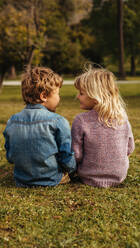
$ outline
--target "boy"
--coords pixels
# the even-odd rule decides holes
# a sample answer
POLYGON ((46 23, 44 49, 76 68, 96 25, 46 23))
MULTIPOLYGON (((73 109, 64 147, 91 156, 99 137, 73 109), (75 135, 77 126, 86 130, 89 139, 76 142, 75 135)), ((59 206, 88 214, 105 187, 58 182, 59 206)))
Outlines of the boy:
POLYGON ((55 113, 56 108, 60 100, 59 93, 59 89, 61 86, 63 81, 61 77, 50 69, 42 67, 36 67, 26 72, 22 81, 22 96, 26 106, 21 112, 14 115, 9 119, 4 134, 5 140, 6 156, 8 161, 15 164, 14 172, 14 176, 17 186, 25 187, 36 186, 54 186, 60 183, 68 182, 69 177, 63 174, 66 172, 71 173, 76 170, 76 164, 74 154, 71 150, 71 137, 69 124, 65 118, 55 113))

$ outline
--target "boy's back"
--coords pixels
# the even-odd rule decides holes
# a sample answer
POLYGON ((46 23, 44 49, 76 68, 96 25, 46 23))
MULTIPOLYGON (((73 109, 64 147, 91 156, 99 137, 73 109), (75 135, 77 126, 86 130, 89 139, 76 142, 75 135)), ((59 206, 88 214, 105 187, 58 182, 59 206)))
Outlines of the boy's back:
POLYGON ((60 182, 63 175, 63 171, 71 172, 74 171, 76 166, 75 163, 74 155, 71 151, 71 137, 69 124, 65 118, 49 110, 41 104, 27 104, 24 110, 12 116, 8 122, 4 134, 6 141, 5 146, 7 153, 7 157, 8 161, 15 164, 14 173, 14 177, 16 181, 17 185, 35 185, 52 186, 56 185, 60 182))

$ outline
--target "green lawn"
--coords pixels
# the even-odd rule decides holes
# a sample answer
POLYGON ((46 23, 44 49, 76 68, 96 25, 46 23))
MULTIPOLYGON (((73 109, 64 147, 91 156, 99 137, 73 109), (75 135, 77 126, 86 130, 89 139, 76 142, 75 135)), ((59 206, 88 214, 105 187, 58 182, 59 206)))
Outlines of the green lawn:
MULTIPOLYGON (((120 90, 127 104, 128 114, 132 126, 135 139, 136 148, 130 159, 130 167, 127 178, 123 184, 119 188, 101 189, 95 188, 77 183, 73 184, 61 185, 54 187, 25 189, 21 188, 16 188, 13 179, 13 165, 9 164, 5 158, 4 141, 2 133, 9 117, 22 109, 24 105, 21 99, 20 88, 13 86, 5 86, 0 96, 0 189, 0 248, 65 248, 134 248, 140 248, 140 211, 139 188, 140 143, 140 84, 128 85, 120 85, 120 90)), ((74 86, 62 86, 61 92, 62 100, 57 110, 58 113, 66 117, 71 124, 74 117, 80 112, 79 105, 75 98, 76 94, 74 86)))

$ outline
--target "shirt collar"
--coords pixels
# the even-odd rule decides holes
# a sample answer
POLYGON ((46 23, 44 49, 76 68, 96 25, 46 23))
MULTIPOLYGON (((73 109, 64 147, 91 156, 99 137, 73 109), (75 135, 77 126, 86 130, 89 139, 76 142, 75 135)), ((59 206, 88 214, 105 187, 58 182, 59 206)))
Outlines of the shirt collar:
POLYGON ((25 108, 26 109, 43 109, 47 110, 47 108, 41 104, 27 104, 25 108))

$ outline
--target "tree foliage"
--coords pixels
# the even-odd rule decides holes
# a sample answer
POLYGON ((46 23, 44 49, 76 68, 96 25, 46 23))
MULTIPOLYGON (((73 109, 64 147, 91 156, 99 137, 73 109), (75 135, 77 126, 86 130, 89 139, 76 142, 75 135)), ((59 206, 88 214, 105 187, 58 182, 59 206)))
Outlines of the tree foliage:
MULTIPOLYGON (((117 27, 117 1, 111 0, 40 0, 26 0, 22 1, 16 0, 0 0, 0 82, 2 83, 5 73, 13 66, 18 72, 22 71, 24 66, 39 65, 49 66, 53 69, 60 73, 77 73, 88 59, 89 60, 106 66, 112 63, 119 64, 119 44, 118 46, 119 35, 117 27)), ((124 30, 124 60, 128 62, 128 58, 131 66, 131 73, 135 74, 137 63, 139 62, 140 42, 139 26, 140 24, 140 4, 139 0, 123 0, 124 4, 124 20, 123 24, 124 30)))
POLYGON ((139 61, 140 47, 140 35, 139 31, 140 23, 140 1, 138 0, 131 0, 127 1, 124 7, 124 17, 125 15, 124 24, 124 29, 126 53, 127 56, 130 60, 130 70, 132 75, 135 75, 136 73, 136 62, 137 64, 140 60, 139 61))
POLYGON ((0 28, 0 55, 1 75, 3 74, 13 65, 19 70, 25 65, 30 66, 33 58, 33 54, 36 50, 36 52, 39 57, 42 46, 44 45, 44 35, 46 28, 45 24, 42 19, 38 20, 38 14, 39 10, 37 5, 37 1, 30 1, 30 5, 28 1, 26 1, 21 5, 16 1, 10 0, 5 7, 1 9, 0 28))

